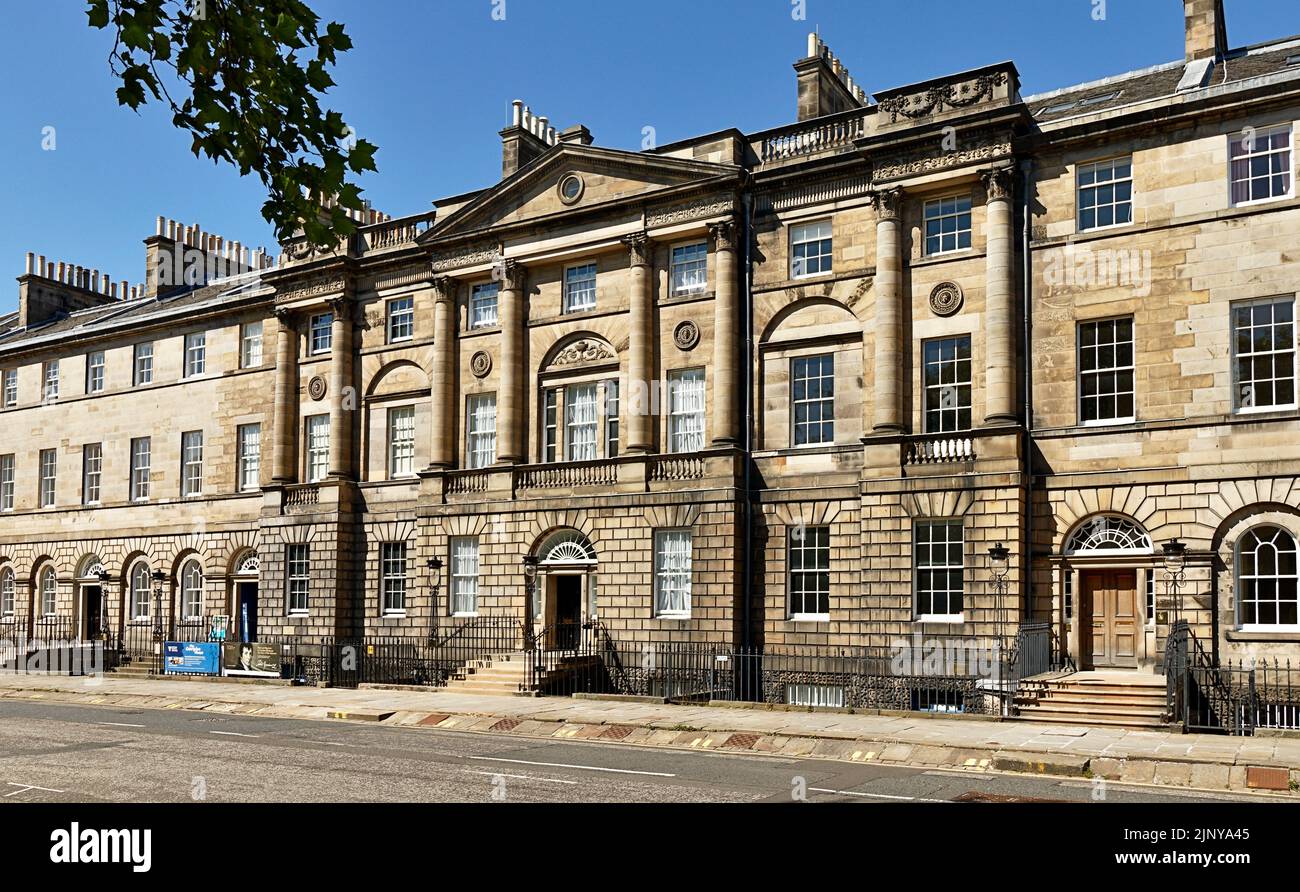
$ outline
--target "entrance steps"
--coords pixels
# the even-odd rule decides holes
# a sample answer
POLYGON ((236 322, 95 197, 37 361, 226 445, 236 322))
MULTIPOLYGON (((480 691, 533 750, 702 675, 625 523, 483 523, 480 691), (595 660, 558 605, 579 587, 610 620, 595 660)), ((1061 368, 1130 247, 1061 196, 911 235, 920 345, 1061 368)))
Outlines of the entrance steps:
POLYGON ((448 692, 459 693, 532 696, 531 692, 524 691, 527 679, 525 652, 494 655, 469 661, 454 673, 446 688, 448 692))
POLYGON ((1162 676, 1133 672, 1083 672, 1059 678, 1039 681, 1027 679, 1015 701, 1020 720, 1043 723, 1159 729, 1166 727, 1166 682, 1162 676))

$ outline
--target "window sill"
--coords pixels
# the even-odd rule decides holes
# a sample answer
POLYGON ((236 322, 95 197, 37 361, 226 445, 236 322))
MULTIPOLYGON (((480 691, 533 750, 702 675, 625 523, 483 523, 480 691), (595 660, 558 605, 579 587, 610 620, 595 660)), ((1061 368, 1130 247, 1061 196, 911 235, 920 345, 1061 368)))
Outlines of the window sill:
POLYGON ((407 616, 406 610, 388 610, 383 612, 382 617, 384 619, 405 619, 407 616))
POLYGON ((477 618, 480 614, 476 611, 472 612, 454 612, 449 615, 453 618, 477 618))
POLYGON ((1234 414, 1239 415, 1258 415, 1272 413, 1277 413, 1295 411, 1297 407, 1296 403, 1282 405, 1268 406, 1238 407, 1234 410, 1234 414))
POLYGON ((1272 196, 1265 198, 1257 199, 1239 202, 1229 202, 1229 207, 1233 209, 1254 207, 1262 205, 1290 200, 1296 197, 1293 193, 1284 195, 1272 196))
POLYGON ((922 615, 914 618, 914 624, 920 624, 964 625, 964 615, 922 615))
POLYGON ((1227 630, 1225 637, 1230 641, 1253 642, 1300 642, 1300 627, 1257 629, 1247 627, 1227 630))
POLYGON ((798 623, 802 622, 807 623, 829 623, 830 619, 829 614, 794 614, 787 617, 788 622, 798 623))
POLYGON ((690 613, 664 613, 662 614, 656 614, 653 618, 657 620, 676 621, 692 619, 690 613))
POLYGON ((1135 415, 1130 417, 1110 419, 1105 419, 1080 422, 1079 426, 1085 428, 1094 429, 1099 428, 1116 427, 1135 424, 1136 420, 1135 415))
POLYGON ((1131 229, 1135 225, 1133 220, 1122 223, 1117 223, 1101 226, 1095 226, 1087 228, 1076 226, 1076 235, 1083 236, 1111 232, 1117 230, 1131 229))

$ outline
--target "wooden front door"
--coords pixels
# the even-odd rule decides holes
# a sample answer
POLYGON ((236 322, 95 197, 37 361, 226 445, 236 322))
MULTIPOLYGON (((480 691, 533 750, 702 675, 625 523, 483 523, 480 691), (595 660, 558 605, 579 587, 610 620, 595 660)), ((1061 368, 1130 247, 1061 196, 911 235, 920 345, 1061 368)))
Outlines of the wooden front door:
POLYGON ((1137 599, 1137 571, 1101 570, 1081 573, 1081 586, 1087 611, 1085 631, 1089 641, 1085 643, 1084 652, 1089 665, 1094 668, 1136 668, 1137 635, 1141 629, 1136 607, 1137 599))

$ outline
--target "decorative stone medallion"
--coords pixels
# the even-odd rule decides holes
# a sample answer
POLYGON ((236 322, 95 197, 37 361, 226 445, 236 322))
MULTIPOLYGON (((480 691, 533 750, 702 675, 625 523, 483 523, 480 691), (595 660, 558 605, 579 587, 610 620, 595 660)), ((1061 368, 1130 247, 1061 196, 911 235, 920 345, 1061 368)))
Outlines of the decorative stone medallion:
POLYGON ((311 378, 308 385, 308 393, 312 400, 319 401, 325 397, 327 392, 327 381, 322 375, 316 375, 311 378))
POLYGON ((492 368, 492 359, 489 353, 482 351, 478 351, 472 355, 470 365, 472 373, 478 378, 484 378, 489 374, 492 368))
POLYGON ((931 309, 936 315, 945 317, 955 314, 962 306, 964 299, 963 293, 959 285, 954 282, 942 282, 935 286, 929 295, 929 304, 931 309))
POLYGON ((700 332, 696 323, 691 320, 686 320, 679 323, 674 330, 674 342, 679 349, 686 351, 691 350, 698 345, 700 338, 700 332))

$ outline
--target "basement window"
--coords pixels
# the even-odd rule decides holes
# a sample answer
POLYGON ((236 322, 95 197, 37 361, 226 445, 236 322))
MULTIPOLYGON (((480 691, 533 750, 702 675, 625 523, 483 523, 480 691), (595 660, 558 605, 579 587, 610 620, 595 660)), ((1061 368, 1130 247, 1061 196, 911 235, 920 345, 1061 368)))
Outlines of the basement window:
POLYGON ((911 707, 912 711, 943 713, 958 713, 965 712, 964 692, 953 689, 929 688, 914 688, 911 693, 911 707))
POLYGON ((786 703, 790 705, 810 707, 844 708, 845 703, 844 688, 838 686, 814 684, 786 684, 786 703))

